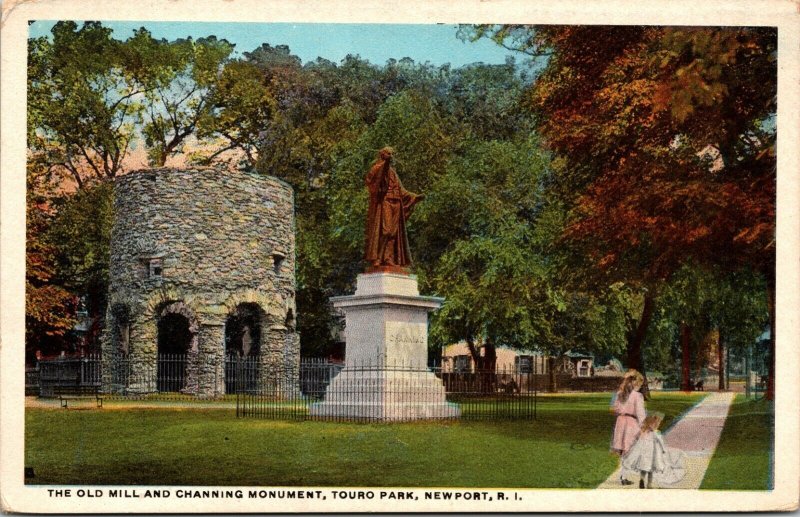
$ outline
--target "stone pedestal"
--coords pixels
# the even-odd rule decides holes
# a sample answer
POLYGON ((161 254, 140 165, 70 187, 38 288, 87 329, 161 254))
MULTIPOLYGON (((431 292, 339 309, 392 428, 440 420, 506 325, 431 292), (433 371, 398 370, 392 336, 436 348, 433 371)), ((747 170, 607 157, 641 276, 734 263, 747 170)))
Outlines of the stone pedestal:
POLYGON ((427 347, 428 313, 439 308, 443 302, 442 298, 420 296, 415 276, 392 273, 371 273, 358 276, 355 295, 332 298, 332 304, 345 313, 346 356, 345 367, 327 388, 325 400, 310 407, 310 415, 346 418, 362 418, 386 421, 449 418, 459 417, 459 407, 446 401, 444 386, 427 367, 427 347))

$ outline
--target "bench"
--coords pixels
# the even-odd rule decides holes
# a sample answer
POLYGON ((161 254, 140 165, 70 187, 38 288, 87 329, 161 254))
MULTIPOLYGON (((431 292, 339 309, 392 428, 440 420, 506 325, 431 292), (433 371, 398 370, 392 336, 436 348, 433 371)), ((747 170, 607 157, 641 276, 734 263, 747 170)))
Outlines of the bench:
POLYGON ((513 379, 506 383, 502 382, 499 383, 498 390, 501 392, 506 394, 511 395, 515 393, 519 394, 521 391, 518 385, 514 379, 513 379))
POLYGON ((694 386, 694 390, 697 391, 704 391, 704 380, 700 380, 695 383, 694 386))
POLYGON ((69 400, 87 400, 94 398, 98 407, 103 407, 103 399, 99 390, 99 386, 93 386, 80 385, 76 386, 55 386, 53 389, 53 394, 58 397, 63 408, 67 408, 69 400))

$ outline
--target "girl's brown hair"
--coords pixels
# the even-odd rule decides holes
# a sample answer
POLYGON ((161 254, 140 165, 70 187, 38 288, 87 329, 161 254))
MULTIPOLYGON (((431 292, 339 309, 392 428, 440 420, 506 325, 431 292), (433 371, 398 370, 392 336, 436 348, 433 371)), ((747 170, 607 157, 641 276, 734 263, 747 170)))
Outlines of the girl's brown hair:
POLYGON ((656 431, 660 425, 663 420, 664 414, 657 412, 647 415, 643 422, 641 426, 641 432, 656 431))
POLYGON ((643 382, 643 377, 638 371, 631 369, 623 376, 623 380, 618 390, 618 400, 622 403, 627 402, 630 393, 634 391, 634 384, 643 382))

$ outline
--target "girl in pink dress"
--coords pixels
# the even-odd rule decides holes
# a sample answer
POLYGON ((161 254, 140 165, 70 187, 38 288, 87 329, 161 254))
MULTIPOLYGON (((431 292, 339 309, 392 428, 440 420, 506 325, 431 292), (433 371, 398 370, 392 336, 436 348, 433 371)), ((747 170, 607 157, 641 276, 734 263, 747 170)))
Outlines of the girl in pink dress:
MULTIPOLYGON (((626 454, 638 437, 641 427, 646 415, 643 395, 638 391, 643 383, 643 376, 636 370, 629 370, 624 376, 621 384, 612 401, 611 409, 617 417, 610 449, 621 457, 626 454)), ((621 468, 620 473, 620 482, 625 486, 633 483, 624 477, 625 468, 621 468)))

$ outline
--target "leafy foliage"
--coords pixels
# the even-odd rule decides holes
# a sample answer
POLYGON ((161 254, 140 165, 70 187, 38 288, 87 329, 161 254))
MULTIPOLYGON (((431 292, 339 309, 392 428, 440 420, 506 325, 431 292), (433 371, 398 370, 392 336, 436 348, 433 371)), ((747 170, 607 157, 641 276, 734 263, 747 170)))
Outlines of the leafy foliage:
POLYGON ((142 133, 150 164, 156 166, 163 166, 168 158, 183 152, 186 141, 198 132, 200 122, 208 117, 219 97, 218 72, 234 48, 226 40, 218 40, 213 36, 195 41, 191 39, 179 40, 170 43, 164 40, 157 41, 142 27, 123 46, 123 50, 129 57, 131 82, 144 92, 142 133))
POLYGON ((28 166, 26 186, 26 270, 25 295, 26 319, 25 326, 26 348, 26 358, 31 359, 37 349, 48 354, 60 349, 64 345, 60 339, 74 326, 74 300, 71 294, 61 286, 52 282, 56 272, 56 249, 46 238, 46 231, 52 223, 53 213, 50 204, 53 193, 53 186, 42 168, 31 162, 28 166))
POLYGON ((47 238, 57 250, 55 256, 57 263, 58 283, 73 292, 88 295, 87 301, 89 313, 94 316, 104 315, 108 284, 109 250, 111 230, 113 222, 113 184, 103 181, 84 188, 58 203, 58 211, 47 233, 47 238))
POLYGON ((28 128, 29 148, 45 155, 50 165, 68 173, 78 186, 82 186, 89 177, 100 178, 114 177, 119 171, 134 136, 133 121, 142 109, 137 97, 143 93, 126 82, 123 57, 119 51, 121 43, 111 37, 111 30, 96 22, 87 22, 79 29, 75 22, 60 22, 54 26, 52 43, 45 37, 29 40, 28 88, 30 92, 28 106, 29 117, 28 128))
POLYGON ((29 200, 28 272, 30 330, 41 335, 69 330, 69 295, 91 293, 92 312, 102 314, 107 272, 111 185, 98 183, 126 172, 131 151, 143 145, 151 166, 184 157, 191 162, 237 164, 288 181, 296 192, 298 325, 304 355, 329 354, 338 322, 327 300, 350 292, 362 265, 366 196, 363 179, 379 148, 396 147, 396 167, 407 189, 427 194, 413 214, 408 233, 421 287, 448 300, 431 322, 434 346, 467 340, 476 359, 491 361, 496 346, 504 345, 559 354, 573 347, 616 356, 627 346, 628 362, 639 367, 643 343, 647 359, 664 365, 675 358, 676 326, 690 320, 698 332, 715 326, 732 346, 744 346, 763 323, 764 309, 756 290, 774 285, 776 32, 768 28, 571 27, 483 26, 461 28, 465 39, 485 37, 522 52, 531 68, 510 60, 503 65, 435 66, 406 58, 377 65, 351 54, 337 64, 323 59, 304 64, 288 47, 264 45, 234 58, 232 44, 212 37, 171 41, 154 39, 144 27, 122 42, 100 23, 59 22, 51 38, 29 39, 28 98, 29 182, 65 172, 78 189, 61 202, 29 200))
POLYGON ((156 41, 145 28, 138 29, 126 42, 112 38, 110 29, 97 22, 85 22, 80 28, 74 21, 56 23, 52 30, 52 41, 45 37, 29 39, 28 90, 28 147, 45 157, 50 167, 68 174, 79 189, 90 179, 110 179, 125 171, 126 161, 134 147, 144 144, 150 165, 162 166, 168 158, 184 151, 184 144, 195 135, 199 122, 212 109, 211 95, 215 90, 218 71, 234 48, 228 42, 211 37, 197 40, 156 41))
MULTIPOLYGON (((487 38, 546 62, 529 91, 527 102, 547 146, 565 161, 552 191, 570 207, 571 217, 564 236, 598 273, 591 282, 623 282, 646 295, 638 322, 631 320, 628 342, 628 363, 642 368, 640 348, 648 333, 649 321, 659 295, 674 274, 687 264, 722 268, 724 274, 749 266, 766 277, 768 286, 774 277, 775 182, 776 30, 769 28, 719 28, 555 26, 536 27, 510 25, 463 28, 467 38, 487 38)), ((682 290, 679 297, 690 298, 689 290, 682 290)))

